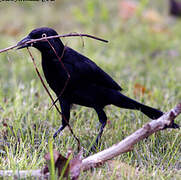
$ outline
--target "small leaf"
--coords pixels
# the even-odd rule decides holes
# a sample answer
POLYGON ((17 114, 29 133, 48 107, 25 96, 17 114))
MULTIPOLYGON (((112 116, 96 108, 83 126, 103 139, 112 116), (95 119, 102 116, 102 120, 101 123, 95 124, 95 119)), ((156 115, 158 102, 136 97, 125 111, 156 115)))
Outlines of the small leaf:
MULTIPOLYGON (((54 150, 53 149, 53 154, 55 166, 56 169, 58 169, 58 176, 60 176, 62 174, 64 167, 66 164, 68 159, 61 155, 58 151, 54 150)), ((43 174, 47 174, 49 172, 49 168, 48 165, 50 162, 50 153, 47 153, 44 157, 47 162, 47 164, 43 169, 43 174)), ((68 177, 69 167, 69 163, 64 171, 63 177, 68 177)))
POLYGON ((136 95, 145 94, 146 90, 146 88, 142 85, 138 83, 137 82, 134 86, 134 95, 136 95))
POLYGON ((146 94, 151 95, 151 92, 150 91, 146 89, 146 87, 138 83, 137 82, 134 86, 134 95, 137 96, 143 95, 146 94))
MULTIPOLYGON (((70 175, 72 180, 77 180, 80 174, 81 169, 82 165, 82 157, 83 151, 81 150, 78 155, 71 159, 72 155, 72 151, 69 150, 68 153, 67 158, 61 155, 58 151, 54 150, 53 149, 53 153, 54 159, 55 167, 58 171, 58 175, 60 178, 61 179, 63 177, 67 177, 67 179, 70 173, 70 175)), ((47 164, 43 169, 43 174, 46 175, 49 171, 50 173, 48 164, 50 163, 50 153, 47 153, 44 157, 47 163, 47 164)))

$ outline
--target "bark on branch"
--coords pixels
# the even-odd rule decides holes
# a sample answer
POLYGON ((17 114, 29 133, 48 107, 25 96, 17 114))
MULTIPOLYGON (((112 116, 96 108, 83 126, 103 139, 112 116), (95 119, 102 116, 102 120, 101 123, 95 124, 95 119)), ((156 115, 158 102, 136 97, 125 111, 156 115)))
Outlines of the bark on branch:
MULTIPOLYGON (((176 107, 172 109, 156 120, 154 120, 146 124, 141 128, 123 140, 117 144, 116 144, 111 147, 93 155, 86 158, 82 160, 82 162, 81 169, 85 171, 93 167, 95 167, 103 163, 108 160, 121 154, 132 150, 134 145, 145 138, 158 131, 171 127, 174 127, 172 126, 173 124, 177 125, 174 123, 174 119, 181 113, 181 103, 179 103, 176 107)), ((42 173, 40 169, 38 170, 17 171, 14 171, 10 170, 6 171, 0 170, 0 176, 13 176, 23 178, 29 176, 31 176, 40 178, 44 178, 45 177, 42 173)))

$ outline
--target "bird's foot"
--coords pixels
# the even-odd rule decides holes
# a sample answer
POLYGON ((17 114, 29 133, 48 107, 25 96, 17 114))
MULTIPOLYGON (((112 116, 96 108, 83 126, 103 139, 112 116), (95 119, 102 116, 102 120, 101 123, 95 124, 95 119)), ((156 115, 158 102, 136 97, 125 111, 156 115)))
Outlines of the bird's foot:
POLYGON ((63 130, 59 129, 54 133, 53 138, 54 139, 59 135, 57 134, 62 134, 61 130, 62 131, 63 130))
POLYGON ((98 146, 94 144, 87 153, 86 157, 87 155, 87 157, 93 154, 98 152, 100 150, 98 146))
POLYGON ((67 125, 63 125, 54 133, 53 138, 54 140, 55 138, 66 126, 67 125))
POLYGON ((174 123, 170 124, 172 125, 166 126, 165 125, 164 129, 168 128, 175 129, 179 129, 180 127, 178 124, 174 123))
POLYGON ((59 132, 57 131, 56 131, 53 136, 53 139, 55 139, 59 132))
POLYGON ((99 146, 96 144, 97 145, 93 145, 90 150, 92 152, 96 152, 100 150, 99 146))

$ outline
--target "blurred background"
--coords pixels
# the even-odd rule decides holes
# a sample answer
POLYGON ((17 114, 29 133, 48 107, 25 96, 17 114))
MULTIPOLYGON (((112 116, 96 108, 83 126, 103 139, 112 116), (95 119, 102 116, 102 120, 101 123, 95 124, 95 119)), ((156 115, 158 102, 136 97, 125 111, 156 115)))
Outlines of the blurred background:
MULTIPOLYGON (((84 46, 81 38, 76 37, 61 38, 65 44, 82 53, 94 61, 113 77, 123 87, 123 93, 137 100, 160 109, 163 111, 167 111, 178 103, 181 98, 181 67, 180 63, 181 55, 181 20, 179 11, 180 5, 176 4, 174 0, 104 0, 56 0, 54 1, 37 1, 15 2, 11 1, 5 2, 0 1, 0 49, 14 45, 35 28, 45 26, 53 28, 60 34, 65 34, 73 32, 91 34, 110 41, 108 44, 91 39, 84 38, 84 46)), ((28 128, 35 124, 39 127, 38 133, 45 130, 49 130, 46 134, 53 133, 61 123, 59 116, 55 110, 47 111, 51 103, 37 76, 30 58, 26 50, 22 50, 11 50, 0 54, 0 124, 5 122, 17 129, 22 128, 27 132, 28 128)), ((158 165, 161 169, 168 168, 175 170, 180 170, 181 166, 181 153, 180 146, 181 138, 177 131, 166 131, 165 134, 159 133, 150 139, 150 144, 145 143, 144 147, 140 146, 133 152, 120 157, 121 161, 125 161, 133 165, 145 168, 150 167, 150 172, 154 171, 152 165, 158 165)), ((108 147, 122 139, 133 131, 140 127, 149 120, 139 112, 122 110, 112 106, 106 108, 109 121, 103 137, 104 148, 108 147), (113 137, 113 133, 117 135, 113 137)), ((83 107, 76 106, 72 111, 71 116, 71 122, 81 140, 84 147, 88 146, 88 138, 92 139, 96 133, 96 128, 97 116, 90 110, 83 107)), ((66 140, 61 150, 65 150, 70 146, 75 146, 74 138, 67 140, 69 132, 65 130, 63 134, 66 140)), ((32 48, 33 55, 41 72, 41 59, 40 54, 37 50, 32 48)), ((24 165, 20 168, 35 168, 40 165, 35 163, 32 167, 24 165)), ((12 162, 8 165, 5 163, 0 165, 1 167, 12 168, 12 162)), ((17 163, 16 159, 14 162, 15 168, 17 163)), ((34 153, 33 144, 31 152, 34 153)), ((47 149, 40 149, 44 152, 47 149)), ((177 122, 181 122, 178 117, 177 122)), ((39 162, 36 158, 35 162, 39 162)))

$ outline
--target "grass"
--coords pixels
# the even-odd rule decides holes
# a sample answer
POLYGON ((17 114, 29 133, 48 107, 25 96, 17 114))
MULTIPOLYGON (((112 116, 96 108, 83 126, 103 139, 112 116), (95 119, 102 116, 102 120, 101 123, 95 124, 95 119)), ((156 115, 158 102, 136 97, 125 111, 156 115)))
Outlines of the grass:
MULTIPOLYGON (((139 101, 154 107, 159 108, 163 111, 167 111, 176 105, 180 101, 181 95, 181 73, 180 60, 181 56, 180 27, 181 23, 180 20, 169 19, 169 17, 164 15, 163 10, 161 13, 163 21, 161 24, 165 29, 160 32, 153 31, 154 23, 144 20, 140 14, 127 21, 122 21, 118 12, 119 1, 110 2, 99 0, 87 1, 83 2, 78 0, 74 2, 70 1, 56 1, 56 3, 36 3, 28 2, 7 4, 9 3, 0 4, 1 25, 0 34, 0 48, 4 48, 16 43, 34 28, 42 26, 49 26, 54 27, 60 34, 71 32, 83 32, 93 34, 109 40, 109 44, 107 44, 84 38, 85 46, 83 49, 81 40, 78 38, 63 39, 63 41, 73 48, 84 54, 93 60, 114 78, 123 88, 123 93, 139 101), (139 95, 139 89, 135 89, 135 83, 146 89, 145 93, 139 95), (11 11, 11 16, 6 11, 11 11)), ((61 118, 55 109, 48 110, 51 102, 37 77, 30 58, 26 50, 16 51, 15 50, 0 54, 0 169, 6 170, 11 169, 15 170, 34 169, 40 168, 45 164, 44 156, 49 150, 48 141, 61 124, 61 118)), ((86 172, 81 173, 80 179, 176 179, 180 179, 181 175, 181 141, 180 130, 165 130, 151 136, 147 139, 137 144, 132 152, 126 153, 115 158, 107 163, 102 167, 86 172)), ((105 149, 118 142, 139 128, 150 120, 138 111, 132 111, 118 108, 114 106, 109 106, 105 108, 109 120, 104 132, 102 139, 101 150, 105 149)), ((98 132, 98 119, 95 112, 91 109, 76 105, 72 107, 70 123, 75 133, 79 138, 83 147, 88 150, 92 141, 98 132)), ((57 138, 52 146, 65 155, 69 147, 76 149, 77 143, 66 128, 62 135, 57 138)), ((156 0, 151 4, 153 8, 157 9, 166 5, 161 0, 158 4, 156 0)), ((40 55, 38 51, 33 50, 36 61, 41 70, 40 55)), ((140 1, 140 6, 145 10, 151 6, 145 1, 140 1)), ((180 125, 180 116, 175 120, 180 125)))

